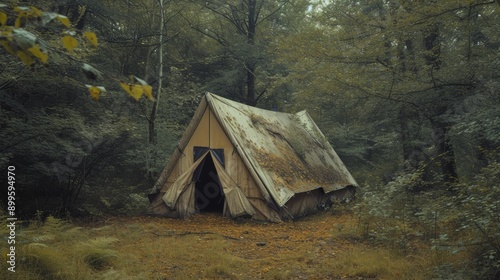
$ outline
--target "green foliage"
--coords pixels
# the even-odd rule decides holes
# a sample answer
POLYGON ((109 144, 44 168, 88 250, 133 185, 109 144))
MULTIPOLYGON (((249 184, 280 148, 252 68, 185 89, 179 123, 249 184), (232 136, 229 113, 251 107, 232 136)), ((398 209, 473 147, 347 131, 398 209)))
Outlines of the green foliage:
POLYGON ((465 234, 472 232, 469 240, 461 241, 465 244, 468 242, 476 244, 471 253, 475 260, 477 267, 477 273, 486 277, 493 277, 500 269, 500 217, 498 214, 500 211, 500 205, 497 198, 500 194, 500 162, 494 161, 484 168, 477 176, 472 184, 463 186, 457 198, 462 210, 459 215, 459 227, 455 230, 460 234, 465 234))
MULTIPOLYGON (((345 1, 336 1, 311 7, 306 23, 307 27, 280 40, 276 46, 279 51, 279 61, 288 66, 287 82, 292 85, 295 92, 293 100, 296 106, 308 108, 332 141, 340 138, 339 152, 347 162, 347 166, 356 166, 370 170, 389 159, 392 163, 424 160, 441 155, 434 163, 433 172, 453 173, 453 154, 442 149, 454 150, 448 143, 457 144, 456 159, 468 156, 468 161, 455 160, 459 163, 459 176, 469 176, 472 170, 477 171, 477 156, 461 149, 470 143, 455 133, 475 134, 478 145, 491 149, 498 145, 495 111, 498 106, 495 72, 500 64, 496 54, 498 25, 485 24, 480 18, 498 22, 500 18, 496 10, 498 4, 491 2, 482 4, 472 3, 465 5, 450 1, 443 1, 430 4, 426 1, 409 3, 372 1, 359 2, 345 1), (344 138, 343 130, 351 133, 344 138)), ((396 168, 382 168, 389 171, 396 168)))
POLYGON ((79 203, 77 208, 79 213, 84 216, 90 216, 96 218, 101 218, 107 215, 139 215, 146 209, 149 203, 147 197, 147 193, 142 185, 136 186, 127 186, 126 181, 120 181, 115 179, 106 183, 108 184, 99 188, 86 188, 82 191, 85 198, 83 202, 79 203))
POLYGON ((2 133, 11 137, 0 139, 0 148, 7 153, 2 154, 3 169, 7 165, 14 165, 18 171, 19 184, 25 185, 20 207, 27 214, 36 212, 33 206, 39 206, 39 210, 52 211, 65 210, 55 208, 62 205, 70 208, 79 195, 78 190, 85 185, 85 179, 97 172, 109 159, 119 157, 119 151, 124 145, 124 141, 129 137, 131 124, 123 116, 107 114, 107 110, 101 106, 95 106, 84 96, 74 94, 76 86, 70 82, 56 81, 41 73, 36 81, 30 78, 20 79, 11 84, 8 92, 3 91, 0 103, 2 120, 2 133), (43 199, 44 203, 40 204, 32 201, 38 199, 43 199), (43 82, 48 88, 38 88, 43 82), (55 86, 57 91, 49 90, 55 86))
MULTIPOLYGON (((425 192, 415 192, 413 186, 419 183, 421 172, 402 174, 386 185, 368 185, 364 188, 361 200, 356 208, 360 216, 360 228, 363 236, 372 242, 391 244, 406 254, 411 254, 412 239, 426 240, 431 248, 437 252, 449 254, 467 254, 467 258, 461 263, 455 263, 455 270, 463 274, 454 274, 457 278, 471 277, 479 279, 486 279, 491 278, 499 271, 500 265, 499 251, 500 237, 500 228, 498 196, 500 195, 500 165, 495 159, 498 155, 498 151, 491 154, 491 163, 480 171, 471 182, 455 185, 454 191, 437 189, 425 192)), ((447 270, 448 263, 444 263, 437 267, 436 272, 447 270)))
MULTIPOLYGON (((280 36, 289 32, 299 24, 294 19, 303 16, 307 7, 306 1, 296 1, 292 4, 286 1, 268 1, 236 2, 221 0, 207 2, 195 2, 202 7, 197 15, 189 14, 186 18, 191 28, 203 36, 214 49, 211 54, 209 64, 210 70, 206 84, 206 90, 255 106, 263 100, 284 94, 281 79, 285 67, 274 61, 275 49, 270 45, 280 36)), ((204 44, 199 47, 207 48, 204 44)))

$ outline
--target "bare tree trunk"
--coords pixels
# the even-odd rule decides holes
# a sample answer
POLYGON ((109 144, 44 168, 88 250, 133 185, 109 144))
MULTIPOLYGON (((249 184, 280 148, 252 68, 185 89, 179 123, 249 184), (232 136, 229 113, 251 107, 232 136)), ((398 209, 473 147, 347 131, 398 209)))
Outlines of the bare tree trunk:
POLYGON ((399 119, 400 129, 401 140, 403 153, 403 159, 405 163, 405 169, 415 169, 417 166, 411 159, 413 149, 411 143, 411 138, 410 129, 408 124, 409 122, 409 118, 406 106, 401 106, 398 119, 399 119))
MULTIPOLYGON (((255 84, 255 73, 256 65, 253 59, 254 59, 252 54, 249 60, 245 63, 247 78, 247 86, 246 103, 249 105, 254 106, 256 105, 255 84)), ((256 20, 256 0, 248 0, 248 9, 249 7, 248 16, 247 43, 252 46, 255 45, 256 20)))
POLYGON ((247 64, 246 68, 247 76, 247 92, 246 101, 247 105, 254 106, 256 105, 255 86, 255 75, 254 77, 255 66, 252 64, 247 64))
POLYGON ((436 23, 427 28, 427 34, 424 39, 424 45, 426 52, 424 56, 426 60, 428 65, 432 66, 432 69, 439 70, 441 63, 440 56, 441 52, 439 36, 439 29, 436 23))
MULTIPOLYGON (((456 169, 455 157, 453 147, 448 134, 448 124, 440 119, 447 111, 449 109, 447 105, 438 105, 434 109, 430 119, 433 132, 433 138, 438 157, 440 167, 444 182, 447 184, 458 182, 458 176, 456 169)), ((441 61, 440 57, 441 53, 440 31, 437 24, 433 24, 428 27, 424 39, 424 47, 426 51, 424 57, 426 60, 427 64, 431 66, 430 76, 434 85, 436 85, 436 81, 434 80, 433 71, 440 69, 441 61)))
POLYGON ((159 47, 159 63, 158 82, 158 86, 157 93, 150 116, 148 130, 149 128, 149 143, 155 145, 157 142, 157 136, 155 124, 162 89, 163 71, 163 44, 164 22, 164 11, 163 0, 159 0, 160 10, 160 24, 159 47))
POLYGON ((443 175, 444 182, 448 184, 455 183, 458 181, 458 175, 456 169, 456 165, 454 151, 452 143, 447 134, 448 128, 446 124, 440 121, 432 120, 431 123, 433 130, 433 138, 435 146, 442 175, 443 175))

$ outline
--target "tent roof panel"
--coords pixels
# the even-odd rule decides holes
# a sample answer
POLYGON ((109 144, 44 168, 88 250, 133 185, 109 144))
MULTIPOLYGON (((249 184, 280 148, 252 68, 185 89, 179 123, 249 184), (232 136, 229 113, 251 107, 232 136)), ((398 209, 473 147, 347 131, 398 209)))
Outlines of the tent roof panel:
POLYGON ((325 137, 307 113, 303 111, 296 114, 290 114, 270 111, 248 106, 208 93, 206 97, 208 104, 213 111, 240 154, 244 157, 258 178, 267 189, 278 205, 282 206, 296 193, 304 192, 319 188, 323 188, 326 193, 340 189, 350 185, 358 186, 357 184, 325 137))

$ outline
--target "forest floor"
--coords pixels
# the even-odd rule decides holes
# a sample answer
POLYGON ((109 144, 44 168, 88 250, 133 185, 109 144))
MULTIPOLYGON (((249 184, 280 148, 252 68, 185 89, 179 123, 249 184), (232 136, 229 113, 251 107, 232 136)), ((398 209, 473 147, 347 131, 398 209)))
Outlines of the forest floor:
POLYGON ((99 230, 106 236, 110 234, 118 239, 114 247, 121 259, 113 269, 146 279, 345 279, 426 279, 423 270, 431 264, 418 255, 402 255, 399 250, 371 246, 359 241, 356 234, 356 219, 351 215, 346 214, 340 215, 325 212, 303 218, 297 221, 278 223, 259 223, 248 221, 235 221, 213 214, 194 215, 184 220, 152 217, 116 218, 106 221, 106 225, 99 230))
POLYGON ((426 279, 436 260, 429 252, 428 247, 414 243, 404 251, 396 246, 374 245, 360 238, 358 220, 351 214, 335 214, 331 212, 323 212, 294 221, 279 223, 262 223, 250 221, 236 221, 213 214, 197 214, 183 220, 147 216, 106 218, 93 223, 69 223, 53 218, 48 220, 41 226, 30 225, 19 235, 31 242, 20 248, 18 271, 6 279, 426 279))

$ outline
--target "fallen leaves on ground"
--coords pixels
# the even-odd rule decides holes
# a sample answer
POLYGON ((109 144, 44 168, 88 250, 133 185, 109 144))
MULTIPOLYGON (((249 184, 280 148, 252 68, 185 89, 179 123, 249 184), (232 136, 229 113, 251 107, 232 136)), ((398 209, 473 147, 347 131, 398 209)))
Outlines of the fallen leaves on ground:
POLYGON ((237 221, 225 218, 215 214, 201 214, 191 216, 184 220, 156 217, 124 217, 108 219, 99 234, 110 235, 119 240, 115 249, 118 253, 120 260, 114 269, 121 271, 130 276, 139 275, 148 279, 372 279, 405 278, 407 270, 413 269, 408 261, 393 268, 387 266, 387 262, 393 263, 398 257, 372 249, 358 243, 355 238, 347 238, 355 231, 356 222, 352 215, 336 215, 326 212, 294 221, 279 223, 262 223, 249 220, 237 221), (352 253, 369 256, 361 259, 366 263, 356 263, 358 257, 352 253), (379 267, 378 260, 373 255, 380 255, 380 260, 386 260, 379 267))

